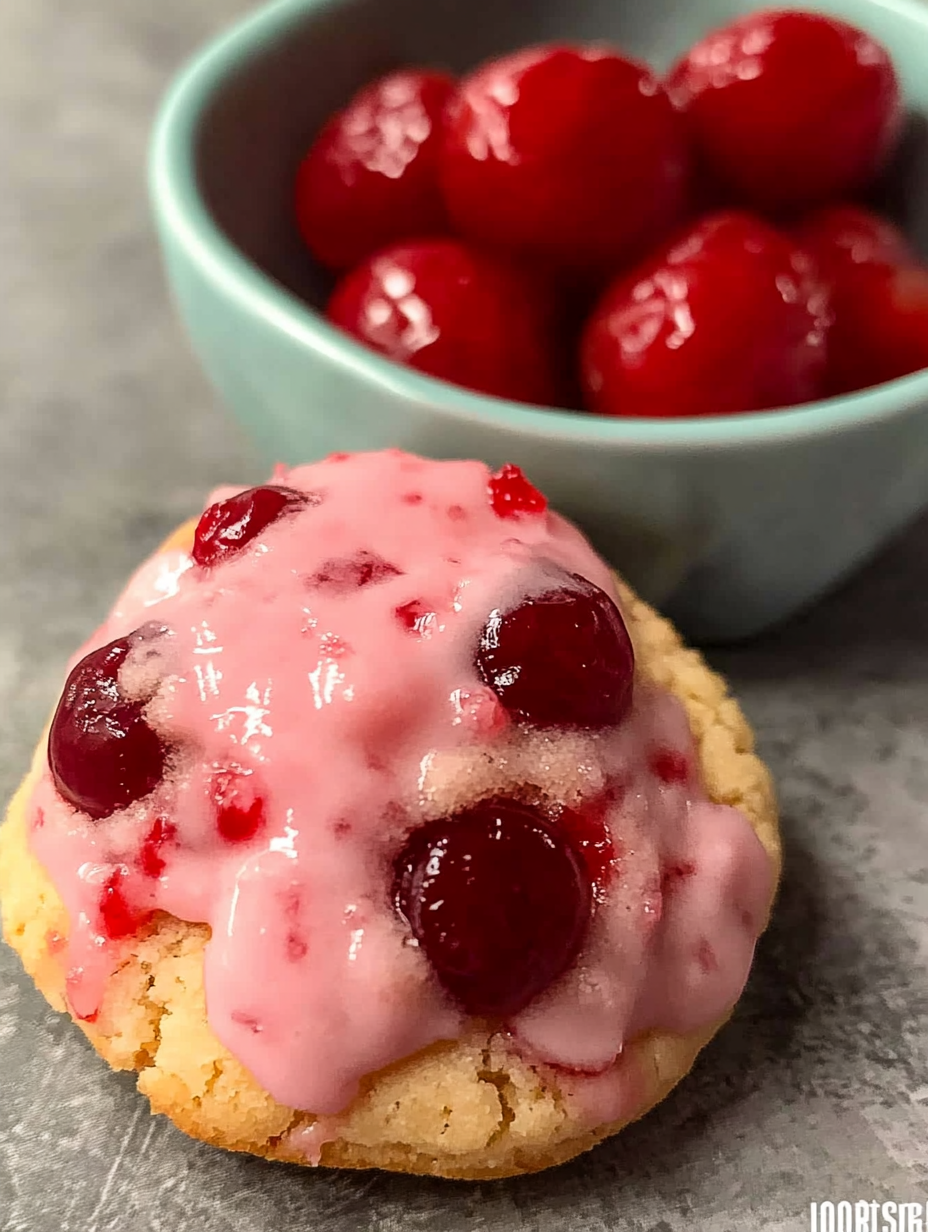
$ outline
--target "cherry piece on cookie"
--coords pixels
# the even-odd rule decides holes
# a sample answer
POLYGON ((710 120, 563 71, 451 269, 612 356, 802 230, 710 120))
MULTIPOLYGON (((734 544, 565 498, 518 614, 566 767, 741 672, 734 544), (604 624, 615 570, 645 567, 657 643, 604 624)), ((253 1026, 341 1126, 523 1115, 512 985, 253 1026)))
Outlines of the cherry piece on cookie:
POLYGON ((250 774, 237 766, 217 769, 213 774, 210 783, 210 795, 215 811, 217 832, 224 841, 234 844, 251 841, 265 824, 265 807, 263 799, 256 791, 250 774))
POLYGON ((176 826, 160 815, 154 821, 142 844, 139 855, 139 864, 145 876, 156 879, 162 875, 166 866, 165 850, 176 838, 176 826))
POLYGON ((449 214, 460 231, 476 241, 538 261, 545 267, 602 279, 661 239, 684 213, 688 178, 688 153, 683 122, 649 68, 601 47, 542 46, 519 51, 484 65, 462 81, 449 107, 441 159, 442 182, 449 214))
POLYGON ((673 785, 686 784, 690 778, 691 770, 689 760, 686 755, 678 750, 667 747, 659 747, 652 750, 648 758, 648 767, 652 774, 661 782, 666 785, 673 785))
POLYGON ((99 903, 100 924, 105 938, 111 941, 119 941, 135 934, 138 930, 149 918, 149 913, 136 909, 127 899, 124 886, 127 871, 124 867, 120 867, 110 874, 102 886, 99 903))
POLYGON ((814 399, 821 391, 826 362, 826 336, 830 320, 827 292, 815 275, 813 262, 788 238, 748 213, 724 212, 705 219, 667 249, 615 283, 606 292, 587 323, 581 345, 581 375, 588 409, 608 415, 662 417, 726 414, 791 405, 814 399))
POLYGON ((614 601, 598 587, 579 575, 564 573, 549 586, 525 597, 516 608, 492 611, 480 640, 476 661, 478 671, 513 719, 540 727, 600 729, 620 724, 631 704, 634 673, 634 653, 625 623, 614 601))
POLYGON ((902 114, 899 84, 888 52, 868 34, 833 17, 808 12, 771 9, 749 14, 711 33, 692 47, 673 69, 666 83, 672 99, 684 110, 696 148, 709 173, 742 203, 776 214, 804 209, 862 188, 881 170, 898 137, 902 114))
POLYGON ((445 990, 470 1014, 493 1017, 513 1016, 554 982, 573 962, 583 941, 592 909, 592 888, 582 863, 568 839, 534 810, 512 801, 486 801, 448 819, 433 821, 413 831, 395 864, 394 901, 445 990))
POLYGON ((48 743, 49 766, 57 791, 76 808, 97 821, 149 794, 163 778, 167 749, 143 717, 146 700, 126 697, 120 689, 119 674, 131 651, 156 635, 153 627, 144 627, 124 638, 119 638, 85 656, 70 673, 50 727, 48 743))
POLYGON ((501 518, 515 518, 524 514, 535 515, 544 513, 547 508, 547 499, 527 478, 519 467, 507 462, 488 481, 491 505, 497 516, 501 518))
POLYGON ((436 617, 436 613, 421 600, 415 599, 395 607, 394 613, 397 620, 405 630, 417 636, 423 637, 428 635, 436 617))
POLYGON ((376 249, 411 236, 446 233, 448 226, 438 180, 437 160, 444 112, 455 85, 448 75, 427 70, 405 69, 385 76, 362 89, 343 110, 329 120, 301 164, 296 181, 296 218, 305 241, 317 259, 332 270, 345 270, 369 256, 376 249))
POLYGON ((376 585, 402 575, 402 571, 390 562, 373 552, 363 549, 350 556, 332 558, 323 562, 307 582, 311 588, 323 590, 331 594, 349 594, 370 585, 376 585))
POLYGON ((195 531, 192 555, 195 562, 202 567, 213 566, 240 551, 260 533, 286 513, 313 502, 308 494, 289 488, 271 485, 266 485, 246 490, 209 506, 201 516, 195 531))
POLYGON ((619 853, 606 820, 610 799, 605 798, 587 803, 581 810, 562 809, 557 812, 557 826, 569 839, 574 850, 582 861, 594 890, 594 898, 603 902, 606 890, 619 861, 619 853))
POLYGON ((559 402, 558 349, 553 296, 543 284, 506 261, 491 257, 457 240, 414 241, 383 250, 340 280, 329 302, 326 314, 334 324, 392 359, 439 378, 494 396, 544 405, 559 402))

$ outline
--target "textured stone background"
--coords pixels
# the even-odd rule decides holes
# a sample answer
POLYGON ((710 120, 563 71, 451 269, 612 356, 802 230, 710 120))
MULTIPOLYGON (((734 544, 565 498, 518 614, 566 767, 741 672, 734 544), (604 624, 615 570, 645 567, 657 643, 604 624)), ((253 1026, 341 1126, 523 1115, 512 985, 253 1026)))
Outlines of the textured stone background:
MULTIPOLYGON (((129 1079, 108 1074, 73 1028, 47 1011, 7 950, 0 951, 0 1229, 4 1232, 245 1232, 449 1229, 623 1229, 653 1232, 803 1229, 809 1199, 928 1197, 928 524, 916 526, 848 588, 773 638, 712 656, 742 695, 781 787, 789 855, 781 902, 742 1008, 681 1089, 645 1122, 583 1160, 541 1177, 470 1187, 376 1175, 311 1174, 226 1155, 191 1142, 148 1112, 129 1079)), ((261 467, 214 404, 191 360, 166 302, 144 198, 144 147, 152 110, 170 72, 195 44, 245 6, 242 0, 83 0, 1 0, 0 22, 0 797, 12 792, 58 687, 65 658, 99 620, 129 568, 219 480, 258 477, 261 467)))

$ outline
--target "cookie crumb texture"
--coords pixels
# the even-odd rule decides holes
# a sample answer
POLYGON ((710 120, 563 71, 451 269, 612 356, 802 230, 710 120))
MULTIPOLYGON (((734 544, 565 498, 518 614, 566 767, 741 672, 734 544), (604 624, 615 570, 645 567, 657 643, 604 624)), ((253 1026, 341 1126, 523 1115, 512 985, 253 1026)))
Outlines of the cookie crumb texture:
MULTIPOLYGON (((203 981, 204 953, 210 930, 160 913, 137 934, 119 943, 119 961, 94 1020, 77 1023, 97 1051, 113 1068, 139 1071, 138 1085, 153 1107, 189 1134, 219 1147, 301 1164, 382 1169, 463 1179, 485 1179, 536 1171, 570 1159, 647 1112, 688 1072, 698 1053, 721 1023, 686 1036, 652 1032, 629 1042, 614 1070, 603 1122, 592 1128, 577 1116, 577 1093, 594 1081, 526 1062, 501 1036, 477 1029, 458 1042, 436 1044, 365 1079, 353 1104, 339 1116, 317 1118, 275 1102, 214 1036, 207 1022, 203 981)), ((712 801, 738 807, 750 821, 778 874, 780 851, 774 795, 767 770, 754 753, 752 732, 721 679, 709 671, 698 653, 684 647, 673 627, 620 585, 624 615, 635 646, 638 678, 670 690, 684 704, 699 754, 705 790, 712 801)), ((44 758, 44 742, 0 829, 0 893, 5 937, 54 1009, 67 1012, 62 958, 68 931, 68 916, 50 880, 29 849, 25 810, 44 758)), ((192 528, 184 527, 165 547, 189 546, 192 528)))

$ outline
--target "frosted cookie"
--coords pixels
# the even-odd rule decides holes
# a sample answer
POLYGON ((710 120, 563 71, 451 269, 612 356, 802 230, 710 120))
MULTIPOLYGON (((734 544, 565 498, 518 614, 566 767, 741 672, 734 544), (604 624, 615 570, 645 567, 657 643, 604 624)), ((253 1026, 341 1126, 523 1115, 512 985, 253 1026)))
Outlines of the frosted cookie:
POLYGON ((646 1112, 677 1083, 739 998, 780 872, 774 795, 744 718, 722 683, 659 617, 617 582, 586 541, 513 467, 493 475, 479 462, 434 462, 387 450, 277 472, 266 487, 217 492, 196 526, 183 527, 131 580, 110 616, 76 658, 49 730, 0 832, 0 888, 5 936, 54 1008, 69 1012, 112 1067, 139 1071, 139 1090, 186 1132, 216 1145, 292 1162, 481 1178, 538 1170, 572 1157, 646 1112))

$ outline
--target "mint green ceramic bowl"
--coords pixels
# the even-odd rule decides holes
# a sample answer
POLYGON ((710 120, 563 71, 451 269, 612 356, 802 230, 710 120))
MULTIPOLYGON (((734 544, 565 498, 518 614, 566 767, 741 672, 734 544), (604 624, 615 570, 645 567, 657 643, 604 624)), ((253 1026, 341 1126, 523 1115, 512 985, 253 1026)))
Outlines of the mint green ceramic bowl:
MULTIPOLYGON (((532 41, 607 38, 663 67, 703 31, 757 5, 723 0, 277 0, 214 41, 181 75, 162 106, 150 156, 152 195, 170 282, 196 352, 219 392, 270 458, 299 463, 335 451, 397 446, 437 457, 476 456, 494 464, 517 461, 648 598, 662 605, 691 636, 704 641, 746 636, 781 620, 843 578, 928 502, 928 374, 921 373, 854 396, 785 411, 676 421, 625 420, 528 407, 470 393, 388 362, 330 327, 314 307, 323 303, 326 283, 299 243, 290 212, 292 176, 300 156, 323 120, 364 81, 400 62, 428 62, 462 70, 488 56, 532 41)), ((928 7, 916 0, 829 0, 817 6, 865 27, 887 44, 895 58, 913 112, 928 112, 928 7)), ((908 207, 908 229, 928 239, 928 155, 915 139, 895 183, 896 197, 908 207)))

